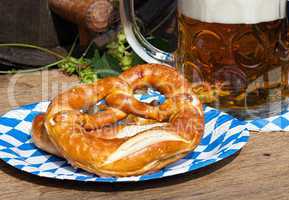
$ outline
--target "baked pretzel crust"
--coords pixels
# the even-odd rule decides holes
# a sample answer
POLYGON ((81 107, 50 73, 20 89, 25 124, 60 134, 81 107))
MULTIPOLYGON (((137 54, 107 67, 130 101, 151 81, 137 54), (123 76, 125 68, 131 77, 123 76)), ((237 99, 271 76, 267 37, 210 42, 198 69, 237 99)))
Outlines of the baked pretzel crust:
POLYGON ((52 101, 46 114, 36 117, 33 124, 33 140, 38 147, 52 154, 64 157, 71 165, 101 176, 115 176, 119 177, 140 175, 158 170, 180 159, 195 149, 199 143, 204 131, 204 116, 201 103, 192 91, 191 84, 174 69, 163 65, 153 64, 145 64, 129 69, 118 77, 102 79, 92 84, 78 86, 59 95, 52 101), (152 105, 140 102, 134 97, 134 91, 148 87, 154 87, 167 97, 163 105, 152 105), (92 107, 102 99, 106 100, 107 107, 102 111, 90 114, 84 112, 92 107), (127 121, 123 124, 117 124, 121 120, 127 121))

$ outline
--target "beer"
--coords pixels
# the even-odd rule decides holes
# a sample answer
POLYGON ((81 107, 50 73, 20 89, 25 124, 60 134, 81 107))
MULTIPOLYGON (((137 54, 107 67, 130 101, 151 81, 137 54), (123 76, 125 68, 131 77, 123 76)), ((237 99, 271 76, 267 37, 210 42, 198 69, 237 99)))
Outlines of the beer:
MULTIPOLYGON (((219 107, 224 110, 235 111, 239 114, 243 115, 240 111, 245 111, 246 115, 251 112, 261 111, 257 115, 265 109, 271 106, 272 102, 279 102, 286 97, 286 91, 288 83, 288 54, 286 4, 287 0, 251 0, 247 1, 241 0, 179 0, 179 8, 178 12, 179 24, 179 46, 177 52, 177 66, 185 75, 195 85, 196 91, 205 102, 211 105, 219 107)), ((274 107, 273 112, 278 110, 274 107)))

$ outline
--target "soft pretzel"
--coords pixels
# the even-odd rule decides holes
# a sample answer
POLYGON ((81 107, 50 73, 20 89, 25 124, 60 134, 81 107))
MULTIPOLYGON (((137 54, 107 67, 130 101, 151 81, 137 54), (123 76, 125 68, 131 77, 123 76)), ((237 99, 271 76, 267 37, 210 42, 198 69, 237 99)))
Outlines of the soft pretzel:
POLYGON ((148 64, 137 66, 128 70, 118 77, 100 80, 93 84, 79 86, 61 94, 54 99, 50 105, 44 119, 40 117, 36 118, 33 129, 33 135, 48 135, 48 137, 33 137, 38 147, 67 159, 72 165, 101 176, 128 176, 139 175, 158 170, 183 157, 189 152, 194 150, 199 143, 204 130, 204 120, 202 107, 197 97, 193 94, 189 83, 172 68, 163 65, 148 64), (139 102, 133 97, 134 91, 144 87, 154 87, 165 95, 167 99, 163 105, 154 106, 139 102), (102 99, 106 99, 107 107, 104 111, 93 114, 84 113, 102 99), (39 132, 43 120, 46 129, 39 132), (130 120, 133 118, 146 119, 144 120, 130 120), (116 123, 121 120, 127 121, 124 123, 116 123), (148 125, 146 121, 154 122, 148 125))
POLYGON ((38 117, 37 115, 33 121, 32 130, 32 139, 35 145, 39 148, 49 153, 57 156, 62 157, 62 156, 55 147, 54 145, 49 138, 49 137, 44 126, 44 121, 45 115, 43 114, 39 114, 38 117))
POLYGON ((173 68, 162 65, 140 65, 125 72, 118 77, 123 80, 130 85, 130 91, 125 93, 121 90, 115 90, 107 96, 106 101, 111 106, 121 109, 127 113, 131 113, 146 118, 154 119, 160 121, 167 121, 176 109, 180 106, 178 101, 174 98, 181 94, 192 94, 191 88, 189 83, 173 68), (166 99, 165 103, 159 106, 152 106, 141 102, 137 100, 133 97, 133 91, 144 87, 152 87, 158 90, 165 95, 167 99, 166 99))
MULTIPOLYGON (((38 148, 51 154, 55 155, 59 157, 63 157, 60 152, 59 152, 51 141, 48 135, 44 125, 45 114, 40 114, 33 119, 32 130, 32 139, 34 143, 38 148)), ((124 124, 128 127, 126 129, 122 129, 123 133, 124 134, 128 135, 129 133, 133 135, 143 130, 145 130, 149 128, 155 127, 159 125, 156 120, 151 120, 138 117, 137 117, 133 115, 128 115, 128 117, 124 120, 124 124)), ((105 128, 100 132, 99 130, 98 134, 99 136, 104 138, 104 137, 108 139, 113 137, 113 134, 112 129, 106 128, 105 128)))

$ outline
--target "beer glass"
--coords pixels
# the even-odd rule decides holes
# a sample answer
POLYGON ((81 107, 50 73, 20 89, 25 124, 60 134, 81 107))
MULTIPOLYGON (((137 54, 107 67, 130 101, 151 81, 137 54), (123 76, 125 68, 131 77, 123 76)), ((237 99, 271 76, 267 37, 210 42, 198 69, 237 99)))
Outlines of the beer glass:
POLYGON ((133 0, 121 0, 120 9, 122 21, 127 39, 134 51, 144 60, 150 63, 164 63, 175 67, 192 82, 195 90, 203 102, 242 118, 267 117, 278 113, 287 108, 289 51, 287 37, 287 18, 286 10, 287 0, 178 0, 178 20, 179 28, 178 49, 173 53, 164 52, 149 44, 141 34, 136 24, 133 6, 133 0))

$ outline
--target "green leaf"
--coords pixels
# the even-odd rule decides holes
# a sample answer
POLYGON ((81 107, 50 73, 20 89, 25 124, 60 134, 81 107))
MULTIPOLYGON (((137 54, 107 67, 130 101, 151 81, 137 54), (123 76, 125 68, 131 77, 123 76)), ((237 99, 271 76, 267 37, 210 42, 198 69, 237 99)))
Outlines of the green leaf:
POLYGON ((108 64, 109 68, 120 73, 121 71, 121 66, 119 65, 119 61, 114 57, 106 53, 105 52, 102 59, 104 59, 104 61, 108 64))
POLYGON ((96 59, 90 60, 90 64, 92 68, 96 69, 101 68, 106 68, 107 67, 106 64, 107 66, 106 62, 104 62, 102 58, 100 58, 96 59))
POLYGON ((104 78, 110 76, 118 76, 120 73, 111 69, 98 69, 97 71, 96 69, 96 73, 99 78, 104 78))
POLYGON ((105 52, 101 57, 100 54, 98 51, 96 51, 94 57, 90 60, 90 64, 92 68, 96 71, 98 77, 103 78, 109 76, 116 76, 120 74, 121 70, 117 59, 112 56, 111 56, 105 52))
POLYGON ((132 52, 132 59, 133 57, 132 62, 132 66, 140 64, 144 64, 146 62, 144 61, 134 52, 132 52))
POLYGON ((101 58, 100 55, 99 50, 96 49, 93 56, 90 60, 91 64, 97 63, 101 58))

